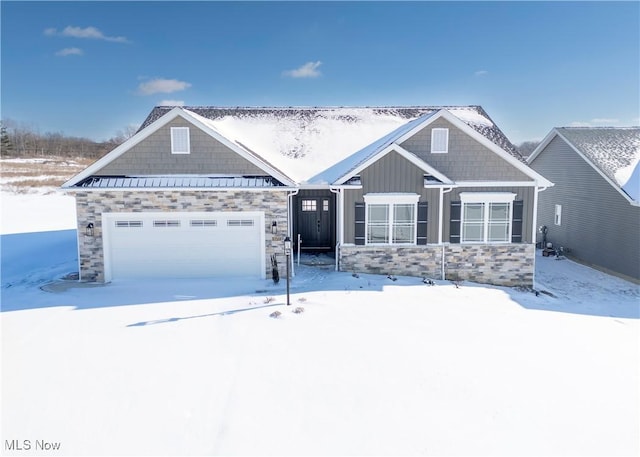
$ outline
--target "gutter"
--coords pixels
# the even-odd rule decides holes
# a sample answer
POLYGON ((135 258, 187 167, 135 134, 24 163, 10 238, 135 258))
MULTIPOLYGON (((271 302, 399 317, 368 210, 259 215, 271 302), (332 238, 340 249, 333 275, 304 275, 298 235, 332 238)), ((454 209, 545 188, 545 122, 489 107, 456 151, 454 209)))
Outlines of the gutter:
MULTIPOLYGON (((287 235, 291 240, 292 234, 292 222, 293 216, 292 201, 292 197, 298 194, 300 190, 299 188, 289 192, 287 196, 287 235)), ((293 261, 294 255, 289 256, 290 269, 292 277, 295 277, 294 263, 293 261)))
POLYGON ((337 220, 336 223, 338 231, 336 238, 335 257, 335 271, 339 271, 339 254, 340 248, 343 242, 344 234, 344 219, 343 215, 344 207, 344 196, 343 189, 346 188, 342 186, 332 187, 330 185, 329 189, 331 192, 337 195, 337 201, 336 216, 337 220))

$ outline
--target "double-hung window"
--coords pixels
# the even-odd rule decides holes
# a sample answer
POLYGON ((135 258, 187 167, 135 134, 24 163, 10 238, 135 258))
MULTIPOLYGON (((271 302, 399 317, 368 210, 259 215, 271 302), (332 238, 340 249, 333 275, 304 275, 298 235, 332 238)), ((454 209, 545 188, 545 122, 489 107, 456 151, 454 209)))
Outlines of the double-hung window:
POLYGON ((482 193, 464 192, 460 194, 462 204, 461 231, 461 243, 505 243, 511 241, 512 231, 512 224, 513 204, 516 194, 505 192, 482 193))
POLYGON ((364 198, 366 206, 366 244, 416 244, 416 227, 417 203, 420 195, 414 194, 366 194, 364 198))

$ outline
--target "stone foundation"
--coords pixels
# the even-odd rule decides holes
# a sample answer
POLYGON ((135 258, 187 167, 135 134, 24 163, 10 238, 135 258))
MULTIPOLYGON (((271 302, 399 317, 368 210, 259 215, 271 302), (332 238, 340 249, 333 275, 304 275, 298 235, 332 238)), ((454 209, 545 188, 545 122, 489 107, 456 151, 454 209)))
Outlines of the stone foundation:
POLYGON ((133 212, 177 212, 200 211, 207 212, 230 211, 263 211, 265 224, 266 263, 265 267, 266 277, 271 277, 271 255, 275 253, 278 261, 280 276, 284 278, 286 267, 282 241, 288 225, 287 216, 287 193, 283 191, 256 192, 246 191, 113 191, 79 192, 75 193, 77 213, 80 280, 104 282, 105 278, 102 221, 102 213, 133 212), (85 228, 89 222, 94 223, 94 237, 85 236, 85 228), (271 225, 273 221, 277 222, 279 234, 275 237, 271 232, 271 225))
POLYGON ((443 246, 438 245, 416 246, 366 246, 344 245, 340 247, 339 256, 340 270, 376 274, 390 274, 453 280, 466 280, 482 283, 507 286, 533 286, 535 251, 534 244, 480 245, 470 245, 452 244, 443 246), (443 250, 444 248, 444 279, 442 267, 443 250))

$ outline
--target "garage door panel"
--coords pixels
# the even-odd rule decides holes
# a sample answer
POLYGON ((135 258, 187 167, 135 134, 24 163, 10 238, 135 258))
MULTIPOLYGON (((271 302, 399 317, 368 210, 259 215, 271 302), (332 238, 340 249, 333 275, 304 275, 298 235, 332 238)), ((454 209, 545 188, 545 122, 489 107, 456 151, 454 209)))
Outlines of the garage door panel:
POLYGON ((207 213, 203 215, 192 213, 175 213, 143 215, 136 212, 135 216, 114 214, 108 215, 107 227, 109 243, 109 261, 112 279, 123 278, 165 277, 264 276, 263 254, 264 244, 262 231, 264 226, 264 216, 259 213, 207 213), (125 224, 128 218, 137 222, 134 227, 125 224))

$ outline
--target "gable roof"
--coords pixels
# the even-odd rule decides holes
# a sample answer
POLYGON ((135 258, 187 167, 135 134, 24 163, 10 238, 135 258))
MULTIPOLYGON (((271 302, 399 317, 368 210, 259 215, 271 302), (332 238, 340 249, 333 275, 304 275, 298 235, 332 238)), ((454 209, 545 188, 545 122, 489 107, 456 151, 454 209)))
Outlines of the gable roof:
MULTIPOLYGON (((193 124, 265 172, 279 181, 286 186, 295 186, 296 184, 290 177, 242 144, 230 140, 219 132, 206 120, 195 114, 181 108, 177 107, 170 110, 163 117, 141 129, 132 137, 109 153, 63 184, 62 188, 71 188, 88 179, 95 173, 145 139, 176 118, 180 117, 193 124)), ((103 184, 91 179, 86 187, 103 187, 103 184)), ((144 180, 149 186, 140 185, 135 187, 153 187, 153 183, 160 182, 156 180, 144 180)), ((188 184, 200 182, 196 180, 182 181, 185 187, 192 187, 188 184)), ((131 181, 111 181, 115 184, 123 183, 131 181)))
POLYGON ((466 133, 531 178, 539 185, 546 186, 553 185, 549 181, 527 166, 520 155, 515 156, 509 153, 461 120, 458 116, 453 115, 448 109, 442 109, 423 115, 407 123, 319 174, 308 180, 312 182, 326 182, 332 184, 342 184, 390 151, 395 150, 426 172, 434 176, 442 183, 453 184, 451 180, 418 157, 400 146, 405 141, 430 124, 441 118, 445 119, 461 130, 466 133))
MULTIPOLYGON (((213 129, 229 140, 259 155, 268 163, 284 171, 297 182, 304 183, 330 166, 348 158, 355 152, 384 139, 388 135, 423 116, 432 115, 445 108, 459 122, 511 156, 513 160, 525 163, 521 155, 480 106, 444 106, 382 107, 196 107, 181 108, 202 118, 213 129)), ((154 108, 141 126, 142 131, 174 107, 159 106, 154 108)))
POLYGON ((553 129, 534 151, 528 159, 529 163, 533 162, 549 143, 557 136, 561 138, 591 166, 630 201, 640 204, 640 127, 559 127, 553 129))
POLYGON ((423 115, 414 120, 410 121, 332 166, 313 177, 308 180, 312 184, 320 183, 340 185, 389 152, 395 151, 425 171, 437 177, 441 182, 452 182, 446 177, 415 155, 401 147, 396 141, 410 131, 417 125, 421 124, 427 119, 433 116, 436 112, 431 112, 423 115))

